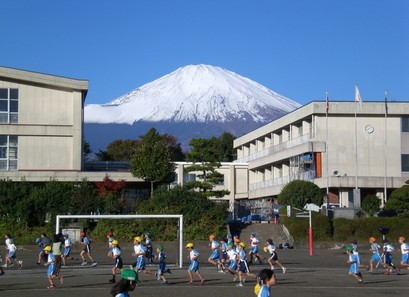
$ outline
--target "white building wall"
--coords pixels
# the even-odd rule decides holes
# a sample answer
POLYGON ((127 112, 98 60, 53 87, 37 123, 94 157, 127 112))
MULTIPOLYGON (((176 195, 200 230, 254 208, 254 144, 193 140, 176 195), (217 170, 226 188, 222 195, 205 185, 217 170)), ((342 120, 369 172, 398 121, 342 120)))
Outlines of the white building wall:
POLYGON ((3 124, 0 134, 5 135, 18 135, 18 171, 31 170, 73 170, 80 171, 82 167, 83 135, 83 103, 88 86, 88 82, 44 74, 8 68, 0 67, 0 88, 17 88, 19 93, 18 123, 12 124, 3 124))

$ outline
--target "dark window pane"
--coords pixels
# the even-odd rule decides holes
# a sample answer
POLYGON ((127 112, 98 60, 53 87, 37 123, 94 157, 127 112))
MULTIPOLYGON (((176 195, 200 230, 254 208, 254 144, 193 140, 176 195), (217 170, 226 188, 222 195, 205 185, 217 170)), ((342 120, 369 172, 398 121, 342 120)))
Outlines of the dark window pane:
POLYGON ((0 111, 4 112, 8 112, 8 101, 6 100, 0 100, 0 111))
POLYGON ((8 99, 8 89, 0 88, 0 99, 8 99))
POLYGON ((10 89, 10 99, 18 99, 18 89, 10 89))
POLYGON ((18 136, 14 135, 13 136, 9 136, 9 140, 10 146, 17 146, 18 144, 18 136))
POLYGON ((11 100, 10 103, 10 112, 18 112, 18 101, 16 100, 11 100))
POLYGON ((409 154, 403 154, 402 157, 402 171, 405 172, 409 172, 409 154))
POLYGON ((4 159, 7 158, 7 147, 0 147, 0 158, 4 159))
POLYGON ((1 136, 0 137, 0 146, 7 146, 7 136, 3 136, 5 135, 1 136))
POLYGON ((7 170, 7 161, 5 160, 0 160, 0 170, 3 171, 7 170))
POLYGON ((403 116, 402 119, 402 132, 409 132, 409 116, 403 116))

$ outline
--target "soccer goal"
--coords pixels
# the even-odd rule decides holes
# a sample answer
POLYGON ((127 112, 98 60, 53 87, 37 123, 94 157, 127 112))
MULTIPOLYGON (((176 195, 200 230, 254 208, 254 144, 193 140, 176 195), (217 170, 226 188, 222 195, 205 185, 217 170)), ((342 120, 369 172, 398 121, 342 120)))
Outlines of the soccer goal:
POLYGON ((171 218, 178 219, 179 222, 178 225, 179 251, 178 254, 179 257, 177 265, 181 268, 183 267, 183 215, 56 215, 56 234, 60 233, 60 219, 150 219, 171 218))

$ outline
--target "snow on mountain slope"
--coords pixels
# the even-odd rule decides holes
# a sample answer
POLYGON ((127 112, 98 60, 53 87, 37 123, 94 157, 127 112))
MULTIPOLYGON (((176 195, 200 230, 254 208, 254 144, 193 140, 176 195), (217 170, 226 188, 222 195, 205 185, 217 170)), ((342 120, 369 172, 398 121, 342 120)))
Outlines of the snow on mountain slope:
POLYGON ((262 123, 270 121, 299 107, 300 104, 288 99, 249 79, 222 68, 208 65, 189 65, 178 69, 171 73, 138 88, 106 104, 100 105, 93 104, 85 106, 85 123, 91 123, 106 124, 110 123, 131 125, 139 121, 150 122, 166 121, 171 122, 226 122, 234 120, 251 121, 262 123))

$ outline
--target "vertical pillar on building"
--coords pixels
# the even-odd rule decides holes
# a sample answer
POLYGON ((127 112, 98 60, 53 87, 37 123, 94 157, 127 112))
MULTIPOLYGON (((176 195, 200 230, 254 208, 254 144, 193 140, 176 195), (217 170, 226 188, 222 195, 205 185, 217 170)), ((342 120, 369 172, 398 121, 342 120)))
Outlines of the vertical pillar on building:
POLYGON ((353 204, 354 208, 361 208, 361 194, 360 189, 356 188, 353 191, 353 204))

